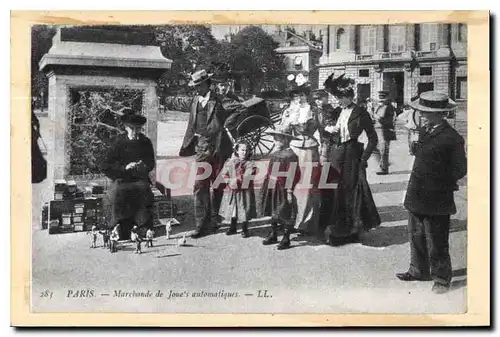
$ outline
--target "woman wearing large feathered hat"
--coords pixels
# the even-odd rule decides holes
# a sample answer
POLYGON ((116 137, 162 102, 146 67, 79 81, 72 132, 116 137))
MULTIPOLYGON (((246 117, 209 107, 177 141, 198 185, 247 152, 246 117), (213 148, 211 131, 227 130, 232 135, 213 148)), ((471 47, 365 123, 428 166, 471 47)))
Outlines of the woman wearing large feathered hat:
POLYGON ((378 140, 371 118, 366 109, 354 103, 355 89, 355 81, 347 77, 343 74, 335 78, 332 73, 324 83, 324 87, 339 101, 342 110, 335 126, 329 126, 324 130, 333 134, 335 139, 334 144, 336 156, 332 165, 339 169, 340 177, 338 187, 335 193, 331 216, 329 220, 329 224, 325 231, 325 236, 328 243, 333 244, 338 244, 360 240, 360 236, 366 231, 380 224, 380 218, 374 202, 370 188, 366 180, 366 173, 367 161, 377 144, 378 140), (364 130, 369 140, 366 146, 358 140, 364 130))

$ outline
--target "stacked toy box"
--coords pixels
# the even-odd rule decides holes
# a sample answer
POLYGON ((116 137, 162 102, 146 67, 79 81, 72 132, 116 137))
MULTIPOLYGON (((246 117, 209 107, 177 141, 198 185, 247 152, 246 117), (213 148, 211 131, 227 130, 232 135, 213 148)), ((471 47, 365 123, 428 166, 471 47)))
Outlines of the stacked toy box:
POLYGON ((54 199, 44 205, 42 212, 42 229, 48 228, 50 234, 87 231, 91 230, 93 226, 102 227, 106 226, 105 217, 103 207, 103 196, 104 190, 103 186, 96 184, 91 184, 85 187, 78 186, 74 181, 57 180, 55 183, 54 195, 54 199))

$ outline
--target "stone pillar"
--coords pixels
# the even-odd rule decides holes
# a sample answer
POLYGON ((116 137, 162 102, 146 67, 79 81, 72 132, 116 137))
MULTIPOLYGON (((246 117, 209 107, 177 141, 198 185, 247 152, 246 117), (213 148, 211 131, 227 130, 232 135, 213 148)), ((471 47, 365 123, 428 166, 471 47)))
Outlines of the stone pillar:
MULTIPOLYGON (((163 57, 159 47, 152 45, 154 38, 137 28, 111 26, 110 28, 83 27, 59 28, 50 51, 40 60, 40 69, 49 76, 49 115, 53 128, 50 136, 51 152, 49 156, 49 179, 61 179, 70 176, 71 152, 71 123, 70 118, 71 96, 79 92, 98 94, 112 90, 123 96, 135 93, 142 104, 142 112, 148 121, 145 127, 145 133, 151 140, 156 152, 159 101, 156 88, 157 78, 171 66, 171 61, 163 57)), ((154 182, 155 176, 153 171, 152 179, 154 182)))
POLYGON ((415 41, 415 25, 413 24, 410 24, 406 25, 406 51, 414 51, 416 50, 415 41))
POLYGON ((327 59, 330 52, 329 49, 329 40, 330 30, 328 26, 327 29, 325 33, 322 37, 322 41, 323 49, 322 58, 327 59))
POLYGON ((376 51, 380 53, 385 51, 385 42, 388 37, 386 35, 386 30, 385 25, 379 25, 377 26, 376 35, 376 51))
POLYGON ((445 57, 450 56, 450 48, 451 44, 450 37, 450 24, 438 24, 438 45, 437 56, 441 57, 445 57))
POLYGON ((439 24, 438 29, 438 40, 439 48, 444 48, 448 47, 449 48, 451 44, 450 45, 451 29, 450 24, 439 24))
POLYGON ((336 51, 336 38, 337 30, 338 26, 333 25, 329 25, 328 27, 329 43, 329 48, 328 53, 329 55, 334 52, 336 51))
POLYGON ((347 32, 348 34, 348 46, 349 51, 354 52, 356 52, 357 31, 357 26, 355 25, 349 25, 348 28, 347 32))

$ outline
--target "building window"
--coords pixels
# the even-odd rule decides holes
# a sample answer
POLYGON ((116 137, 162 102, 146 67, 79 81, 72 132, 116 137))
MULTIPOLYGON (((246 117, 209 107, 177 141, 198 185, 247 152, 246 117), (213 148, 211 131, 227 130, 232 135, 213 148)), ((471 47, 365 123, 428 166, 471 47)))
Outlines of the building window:
POLYGON ((457 77, 457 85, 456 98, 459 99, 467 99, 467 77, 465 76, 461 77, 457 77))
POLYGON ((301 56, 296 56, 294 60, 294 64, 295 70, 302 70, 303 66, 303 60, 301 56))
POLYGON ((336 39, 336 49, 339 50, 346 50, 347 44, 347 38, 345 32, 346 31, 342 28, 340 28, 337 30, 336 39))
POLYGON ((438 24, 420 24, 420 44, 419 49, 422 51, 429 51, 436 50, 437 45, 438 41, 438 24))
POLYGON ((458 24, 458 42, 466 42, 467 40, 467 26, 464 24, 458 24))
POLYGON ((365 55, 372 55, 375 53, 376 43, 376 26, 370 25, 362 25, 359 30, 359 38, 360 54, 365 55))
POLYGON ((369 77, 369 69, 360 69, 359 72, 359 77, 369 77))
POLYGON ((406 27, 403 25, 395 25, 393 26, 389 26, 389 51, 392 52, 402 52, 405 50, 406 38, 406 27))
POLYGON ((420 75, 425 76, 433 75, 432 74, 432 67, 420 67, 420 75))
POLYGON ((424 92, 431 91, 435 90, 434 89, 434 83, 432 82, 428 82, 430 83, 418 83, 418 95, 419 95, 424 92))

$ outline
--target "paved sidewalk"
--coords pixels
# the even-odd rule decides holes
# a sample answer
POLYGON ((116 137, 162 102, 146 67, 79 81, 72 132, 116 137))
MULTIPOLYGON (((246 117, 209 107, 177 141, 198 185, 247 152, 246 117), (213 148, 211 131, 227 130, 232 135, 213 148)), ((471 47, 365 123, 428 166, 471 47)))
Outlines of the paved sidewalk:
MULTIPOLYGON (((409 155, 404 130, 399 130, 397 141, 391 145, 391 175, 375 176, 376 162, 371 158, 369 162, 368 179, 383 223, 380 227, 370 232, 363 243, 336 247, 327 246, 319 242, 293 237, 292 248, 283 252, 261 244, 269 229, 265 221, 252 224, 252 237, 243 240, 239 235, 227 237, 223 232, 197 240, 188 239, 188 247, 176 247, 177 237, 193 229, 192 216, 192 198, 189 190, 174 194, 176 202, 187 214, 181 225, 175 228, 172 239, 160 238, 155 241, 155 247, 148 249, 141 255, 133 254, 133 246, 126 242, 118 253, 112 254, 102 248, 90 249, 90 236, 80 233, 51 235, 41 230, 38 220, 40 197, 44 198, 44 183, 34 187, 33 213, 33 303, 35 311, 86 311, 103 312, 110 311, 143 312, 298 313, 302 312, 319 313, 457 313, 466 311, 466 289, 467 195, 466 180, 460 181, 460 189, 455 196, 458 212, 453 218, 450 239, 450 248, 454 275, 452 291, 439 297, 430 291, 433 282, 399 282, 393 274, 408 269, 409 247, 406 225, 407 214, 402 204, 413 159, 409 155), (179 293, 186 291, 189 297, 165 299, 133 299, 112 297, 115 290, 130 291, 162 290, 166 297, 171 289, 179 293), (193 292, 239 293, 236 298, 192 298, 193 292), (68 290, 89 289, 95 290, 96 298, 67 298, 68 290), (47 288, 55 293, 52 300, 40 298, 38 294, 47 288), (258 298, 258 290, 267 290, 272 297, 258 298)), ((159 124, 159 144, 168 143, 168 148, 178 151, 179 137, 170 140, 165 131, 175 129, 177 134, 185 132, 182 123, 174 127, 167 124, 159 124)), ((157 151, 167 155, 176 155, 161 145, 157 151)), ((160 159, 157 165, 161 166, 173 159, 160 159)))

